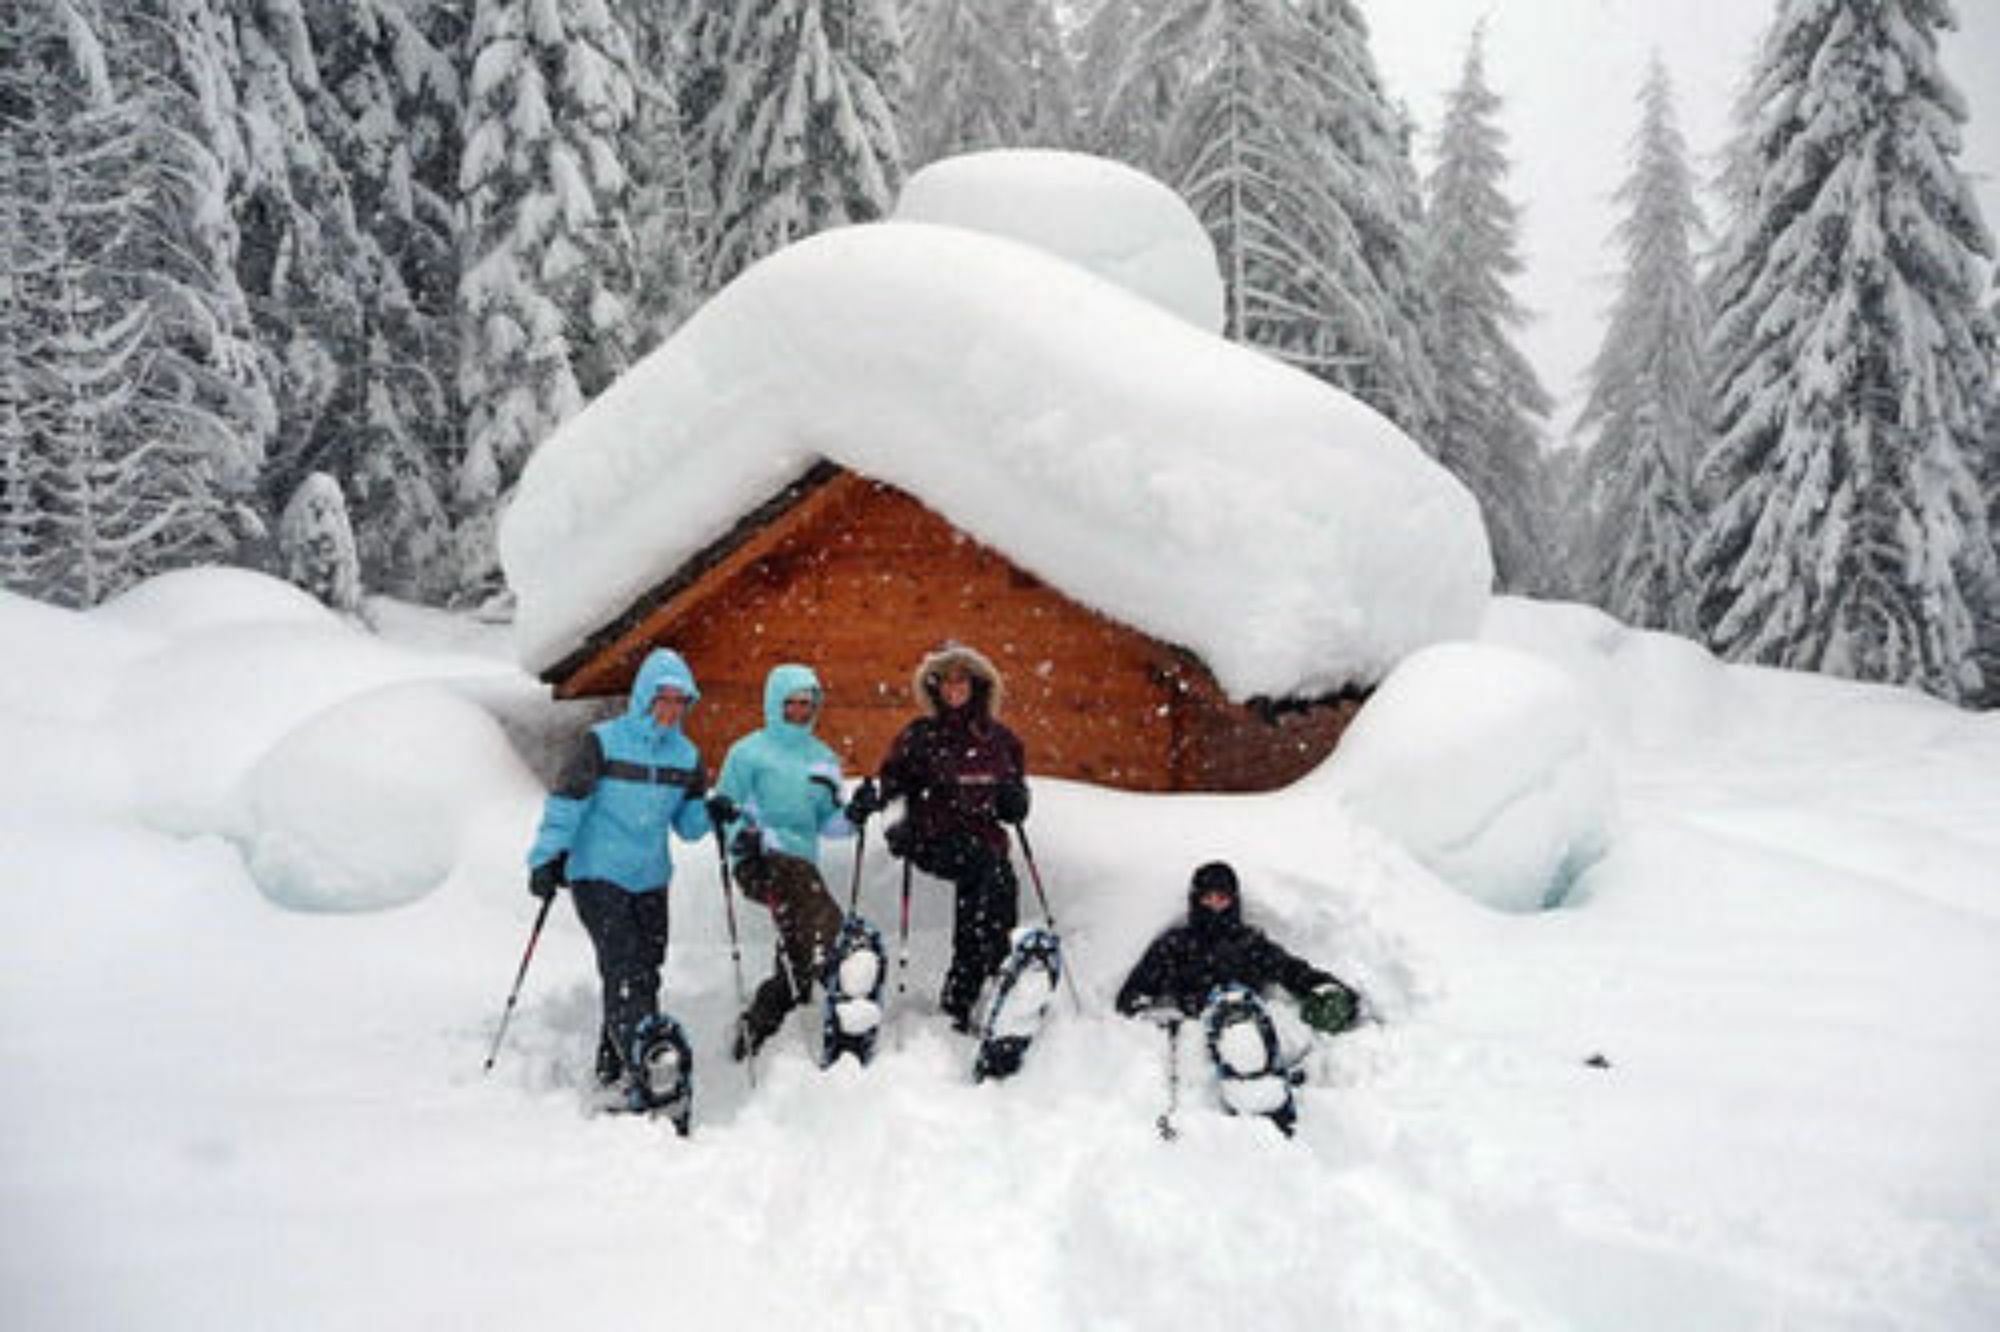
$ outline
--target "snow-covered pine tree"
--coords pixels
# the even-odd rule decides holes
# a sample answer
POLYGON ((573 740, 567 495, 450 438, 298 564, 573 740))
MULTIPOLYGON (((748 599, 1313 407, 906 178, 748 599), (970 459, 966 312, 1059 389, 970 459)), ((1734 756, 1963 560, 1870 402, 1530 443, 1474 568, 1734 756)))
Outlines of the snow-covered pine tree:
POLYGON ((1517 249, 1518 213, 1503 189, 1509 165, 1498 117, 1502 101, 1485 81, 1483 24, 1471 39, 1459 81, 1449 95, 1427 193, 1426 284, 1435 309, 1429 344, 1439 383, 1439 419, 1426 441, 1440 461, 1470 487, 1479 501, 1493 548, 1498 588, 1512 592, 1540 591, 1549 581, 1542 556, 1545 515, 1541 510, 1541 424, 1552 406, 1549 396, 1510 334, 1529 318, 1506 285, 1522 268, 1517 249))
POLYGON ((1049 0, 910 0, 902 10, 912 84, 909 104, 903 120, 908 164, 914 166, 963 152, 994 148, 1070 146, 1076 138, 1076 88, 1056 6, 1049 0))
POLYGON ((1697 477, 1707 512, 1694 554, 1702 585, 1701 622, 1711 644, 1726 657, 1920 687, 1950 700, 1976 696, 1982 685, 1975 649, 1980 608, 1994 595, 1995 546, 1975 464, 1991 382, 1977 261, 1993 247, 1957 158, 1966 106, 1938 64, 1938 34, 1955 23, 1947 0, 1784 0, 1762 42, 1741 108, 1730 179, 1733 209, 1715 271, 1712 348, 1718 427, 1697 477))
POLYGON ((662 339, 694 312, 703 295, 698 286, 700 244, 710 207, 702 193, 687 144, 680 108, 680 88, 687 66, 683 5, 655 0, 618 0, 633 42, 637 108, 627 148, 633 180, 631 210, 636 254, 635 349, 642 352, 662 339))
POLYGON ((10 197, 8 234, 0 239, 0 281, 7 289, 6 336, 0 338, 0 427, 5 454, 8 578, 24 590, 63 604, 90 605, 162 569, 226 558, 236 547, 235 498, 250 492, 269 422, 269 404, 241 331, 247 322, 225 258, 221 171, 199 131, 206 122, 191 71, 200 67, 201 14, 147 7, 100 8, 93 0, 26 0, 1 20, 9 56, 0 66, 0 188, 10 197))
POLYGON ((457 160, 463 93, 455 58, 454 33, 436 6, 409 5, 403 0, 353 0, 313 7, 306 13, 325 96, 315 102, 373 256, 359 312, 360 353, 342 368, 341 385, 312 461, 334 473, 350 502, 364 582, 402 597, 439 602, 454 590, 446 495, 449 466, 459 449, 456 397, 457 160))
MULTIPOLYGON (((1991 270, 1992 297, 1988 304, 1989 360, 1991 379, 1985 416, 1984 444, 1975 471, 1987 500, 1987 526, 1998 550, 2000 546, 2000 265, 1991 270)), ((2000 594, 1982 598, 1980 638, 1983 692, 1977 700, 1982 707, 2000 707, 2000 594)))
POLYGON ((1594 497, 1597 489, 1591 478, 1591 458, 1585 449, 1575 444, 1556 441, 1538 458, 1536 510, 1544 516, 1542 532, 1543 556, 1541 563, 1543 581, 1538 595, 1561 600, 1586 600, 1585 576, 1589 565, 1588 552, 1595 535, 1594 497))
POLYGON ((1166 157, 1166 136, 1184 91, 1208 61, 1204 53, 1184 43, 1154 42, 1154 65, 1129 58, 1140 34, 1150 30, 1163 0, 1096 0, 1084 15, 1075 35, 1083 142, 1090 151, 1158 173, 1166 157))
POLYGON ((333 609, 349 615, 358 612, 361 600, 361 575, 355 539, 340 486, 334 478, 320 471, 307 475, 285 507, 279 525, 278 546, 286 578, 333 609))
POLYGON ((1353 0, 1303 0, 1300 14, 1317 39, 1316 99, 1310 109, 1312 138, 1328 152, 1327 192, 1340 207, 1338 222, 1321 226, 1344 243, 1338 256, 1320 259, 1340 285, 1327 298, 1328 323, 1316 332, 1312 357, 1326 365, 1321 374, 1419 436, 1429 433, 1439 410, 1437 382, 1425 335, 1432 308, 1424 282, 1421 240, 1424 231, 1422 193, 1412 154, 1413 128, 1406 112, 1391 102, 1374 61, 1367 24, 1353 0))
POLYGON ((737 5, 703 11, 693 28, 693 76, 684 101, 693 147, 714 206, 704 257, 705 290, 717 290, 751 263, 793 241, 833 226, 879 218, 891 208, 903 174, 894 100, 907 80, 892 0, 745 0, 737 5))
POLYGON ((629 35, 602 0, 477 0, 469 43, 472 64, 460 181, 465 200, 467 261, 458 286, 462 334, 458 383, 466 417, 464 453, 455 477, 460 597, 483 601, 502 590, 493 536, 498 511, 532 449, 627 365, 634 335, 635 247, 628 211, 632 180, 624 154, 637 107, 629 35))
POLYGON ((253 314, 238 275, 242 235, 231 206, 232 182, 243 179, 249 170, 237 94, 241 62, 233 29, 215 0, 127 0, 103 6, 115 81, 125 96, 145 103, 158 144, 155 159, 164 218, 150 245, 157 250, 154 301, 176 312, 167 356, 153 367, 173 400, 188 408, 191 424, 211 417, 219 428, 209 435, 213 476, 232 498, 234 524, 241 536, 259 536, 261 518, 250 509, 252 493, 278 429, 279 407, 258 344, 253 314))
POLYGON ((1703 227, 1684 141, 1677 126, 1670 79, 1656 55, 1639 94, 1641 120, 1633 142, 1630 173, 1617 194, 1625 212, 1615 231, 1625 260, 1604 340, 1587 372, 1589 393, 1576 428, 1588 445, 1591 503, 1580 588, 1586 597, 1628 623, 1688 635, 1695 633, 1695 599, 1687 564, 1698 520, 1693 497, 1693 470, 1705 444, 1711 415, 1703 349, 1708 323, 1694 258, 1703 227))
POLYGON ((1365 23, 1349 0, 1155 0, 1147 5, 1107 4, 1094 15, 1090 50, 1113 66, 1087 70, 1086 81, 1107 90, 1095 113, 1100 133, 1142 126, 1169 107, 1164 133, 1128 145, 1150 155, 1133 160, 1174 186, 1202 219, 1217 245, 1228 294, 1227 332, 1354 393, 1409 429, 1423 432, 1435 411, 1434 382, 1422 334, 1426 307, 1415 246, 1421 205, 1404 119, 1388 104, 1374 66, 1365 23), (1114 40, 1113 24, 1137 16, 1137 26, 1114 40))
POLYGON ((237 106, 244 148, 243 170, 230 184, 239 234, 237 273, 256 322, 259 345, 280 406, 279 428, 261 479, 267 512, 276 515, 306 474, 318 469, 343 470, 327 455, 349 437, 349 412, 338 400, 350 375, 366 362, 367 340, 362 318, 383 280, 381 255, 361 229, 349 190, 347 171, 331 140, 341 122, 321 80, 316 47, 300 0, 216 0, 235 35, 237 106))
POLYGON ((0 14, 0 160, 0 586, 29 595, 47 595, 62 554, 46 510, 50 470, 67 445, 75 414, 61 393, 59 327, 73 303, 64 288, 81 277, 56 200, 80 162, 64 133, 91 100, 110 101, 109 79, 98 38, 89 21, 60 0, 31 0, 0 14))

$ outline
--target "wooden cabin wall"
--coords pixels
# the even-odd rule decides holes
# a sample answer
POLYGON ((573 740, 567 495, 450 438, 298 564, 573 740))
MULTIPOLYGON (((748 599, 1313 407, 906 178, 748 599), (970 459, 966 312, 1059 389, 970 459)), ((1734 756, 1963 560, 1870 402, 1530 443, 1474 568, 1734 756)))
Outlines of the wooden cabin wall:
POLYGON ((1268 715, 1229 701, 1198 659, 1082 607, 892 487, 844 473, 759 531, 751 541, 648 615, 562 683, 570 696, 624 690, 650 644, 671 645, 689 660, 704 694, 687 727, 713 769, 735 739, 762 725, 762 684, 772 666, 789 661, 812 665, 828 691, 818 730, 852 776, 875 772, 898 730, 919 713, 909 685, 916 663, 946 637, 973 645, 993 660, 1006 681, 1005 719, 1023 739, 1032 772, 1131 790, 1259 791, 1280 787, 1309 771, 1329 753, 1359 704, 1351 701, 1268 715))
POLYGON ((849 773, 873 773, 898 730, 919 713, 909 685, 917 662, 944 638, 958 638, 991 658, 1005 679, 1004 719, 1021 735, 1033 771, 1134 790, 1171 790, 1176 721, 1160 668, 1163 654, 1150 640, 1072 602, 893 488, 863 483, 856 497, 738 573, 708 604, 712 611, 671 627, 670 642, 690 660, 704 695, 688 730, 715 767, 734 738, 762 724, 762 684, 772 666, 792 660, 813 666, 828 694, 817 733, 838 752, 849 773))
POLYGON ((1268 791, 1291 783, 1316 768, 1331 752, 1362 703, 1349 698, 1267 716, 1245 706, 1228 703, 1219 696, 1196 709, 1189 725, 1191 757, 1184 765, 1186 785, 1192 789, 1225 792, 1268 791))

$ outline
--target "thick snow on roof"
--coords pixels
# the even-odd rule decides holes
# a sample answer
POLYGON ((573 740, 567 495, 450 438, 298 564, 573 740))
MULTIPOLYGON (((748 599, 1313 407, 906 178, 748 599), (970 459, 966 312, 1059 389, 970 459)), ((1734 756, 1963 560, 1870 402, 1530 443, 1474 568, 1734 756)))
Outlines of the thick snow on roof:
POLYGON ((1232 697, 1310 695, 1377 678, 1414 647, 1476 632, 1490 587, 1490 553, 1473 497, 1382 416, 1310 377, 1198 329, 1073 264, 1014 241, 955 227, 886 222, 821 233, 755 264, 532 456, 500 531, 501 558, 517 599, 517 650, 531 669, 554 663, 820 457, 899 487, 1078 601, 1201 656, 1232 697))
POLYGON ((1125 164, 1090 155, 1052 150, 1006 149, 955 156, 926 166, 908 179, 899 198, 893 220, 960 226, 1025 242, 1064 258, 1175 313, 1206 331, 1220 333, 1224 326, 1224 289, 1213 244, 1198 218, 1177 193, 1156 179, 1125 164))

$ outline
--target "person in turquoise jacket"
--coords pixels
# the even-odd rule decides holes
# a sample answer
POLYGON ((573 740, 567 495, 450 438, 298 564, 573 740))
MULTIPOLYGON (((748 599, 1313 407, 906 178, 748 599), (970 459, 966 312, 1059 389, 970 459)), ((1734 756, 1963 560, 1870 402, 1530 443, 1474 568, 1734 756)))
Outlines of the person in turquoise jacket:
POLYGON ((712 828, 704 801, 706 779, 697 747, 682 733, 685 717, 700 695, 690 668, 676 652, 655 648, 639 667, 624 714, 591 727, 575 748, 545 804, 538 833, 528 855, 531 893, 544 900, 565 885, 593 945, 602 987, 602 1024, 595 1071, 601 1085, 615 1085, 638 1063, 633 1039, 643 1021, 657 1013, 660 979, 669 941, 668 887, 674 874, 668 829, 689 842, 707 835, 712 828))
POLYGON ((770 910, 778 937, 772 974, 760 985, 742 1018, 733 1053, 747 1058, 781 1026, 788 1011, 808 998, 841 926, 843 913, 826 888, 817 866, 821 836, 849 837, 854 830, 842 814, 839 759, 813 732, 824 696, 816 674, 804 665, 784 664, 770 671, 764 690, 765 726, 739 739, 728 751, 710 805, 711 816, 729 824, 734 877, 746 897, 770 910))

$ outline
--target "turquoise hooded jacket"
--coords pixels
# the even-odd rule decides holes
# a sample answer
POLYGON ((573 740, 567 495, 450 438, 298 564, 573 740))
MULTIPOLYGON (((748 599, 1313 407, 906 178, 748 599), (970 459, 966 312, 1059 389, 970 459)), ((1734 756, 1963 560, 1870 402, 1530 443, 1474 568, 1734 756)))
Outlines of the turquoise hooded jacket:
POLYGON ((669 684, 688 696, 690 710, 700 695, 686 661, 669 649, 656 649, 647 656, 635 678, 625 714, 591 727, 545 804, 540 826, 527 860, 532 868, 566 854, 568 881, 602 880, 636 893, 664 889, 673 875, 668 829, 690 842, 707 834, 711 826, 702 798, 699 749, 683 734, 680 724, 662 728, 650 714, 655 695, 669 684))
POLYGON ((793 693, 809 693, 815 701, 815 721, 823 692, 814 671, 802 665, 788 664, 775 667, 767 678, 764 693, 765 727, 738 740, 728 751, 717 786, 742 811, 730 831, 731 844, 737 831, 748 822, 761 830, 765 848, 817 863, 820 836, 845 837, 853 831, 841 813, 839 760, 832 750, 813 734, 813 722, 800 725, 784 720, 783 701, 793 693))

